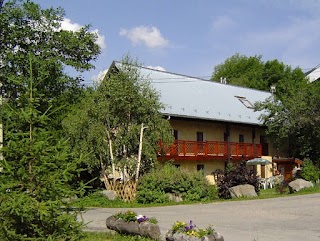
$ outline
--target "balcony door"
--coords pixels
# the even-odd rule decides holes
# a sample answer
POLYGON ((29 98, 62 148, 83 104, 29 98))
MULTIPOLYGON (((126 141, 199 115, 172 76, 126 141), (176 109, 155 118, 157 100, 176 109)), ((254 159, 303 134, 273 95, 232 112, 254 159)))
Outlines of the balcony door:
POLYGON ((260 138, 260 143, 262 146, 262 155, 264 156, 268 156, 269 154, 268 148, 268 144, 265 136, 263 135, 261 135, 260 138))
POLYGON ((204 137, 204 133, 202 132, 198 132, 196 133, 197 143, 197 149, 196 153, 199 155, 205 155, 205 150, 204 137))

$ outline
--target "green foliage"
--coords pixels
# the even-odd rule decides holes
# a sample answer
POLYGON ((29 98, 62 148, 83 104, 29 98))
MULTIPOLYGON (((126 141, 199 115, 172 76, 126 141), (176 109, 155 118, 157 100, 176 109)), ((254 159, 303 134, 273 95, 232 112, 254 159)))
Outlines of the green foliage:
POLYGON ((305 80, 297 81, 292 80, 278 83, 276 95, 262 103, 257 104, 257 110, 263 110, 264 114, 260 117, 267 127, 267 134, 274 141, 275 145, 278 150, 289 150, 289 155, 303 159, 307 157, 313 161, 315 165, 319 166, 320 162, 320 147, 318 143, 320 143, 320 121, 318 117, 320 116, 320 82, 310 83, 305 80))
POLYGON ((86 232, 84 235, 84 236, 80 241, 123 241, 152 241, 153 239, 148 238, 139 236, 137 235, 133 235, 117 234, 119 233, 114 234, 101 232, 86 232))
POLYGON ((303 162, 303 166, 301 174, 302 178, 308 181, 312 181, 314 184, 320 177, 320 172, 319 168, 316 167, 310 159, 305 159, 303 162))
POLYGON ((171 193, 179 195, 186 201, 199 201, 212 200, 216 198, 217 194, 215 187, 209 184, 207 180, 204 176, 202 172, 190 172, 184 171, 170 164, 165 164, 165 165, 154 170, 149 173, 144 175, 139 182, 137 189, 137 199, 136 197, 138 203, 163 203, 168 201, 167 193, 171 193))
POLYGON ((69 66, 81 71, 88 70, 94 67, 90 61, 95 60, 100 51, 99 47, 95 42, 97 35, 89 33, 87 27, 75 32, 58 29, 64 17, 64 11, 60 8, 41 9, 39 5, 29 1, 11 0, 13 1, 6 1, 0 15, 0 58, 1 60, 0 69, 1 96, 13 104, 20 93, 24 93, 26 88, 28 79, 27 74, 29 67, 29 56, 35 56, 37 60, 41 63, 38 68, 34 68, 33 77, 37 80, 35 86, 42 94, 38 108, 42 113, 52 106, 59 106, 60 108, 51 113, 51 128, 61 127, 61 121, 67 106, 76 102, 81 91, 79 84, 82 79, 78 77, 73 78, 65 74, 63 70, 64 66, 69 66))
POLYGON ((76 221, 76 214, 71 214, 70 210, 65 210, 61 209, 62 202, 58 200, 40 200, 34 197, 27 192, 23 193, 19 191, 8 191, 4 195, 1 189, 0 200, 1 215, 0 218, 1 225, 0 230, 0 240, 29 240, 33 239, 50 240, 77 240, 82 237, 81 229, 82 227, 82 223, 76 221))
POLYGON ((88 32, 86 27, 77 32, 66 31, 58 29, 63 18, 63 11, 59 9, 41 9, 39 5, 29 1, 7 1, 0 12, 0 77, 2 102, 0 106, 0 115, 4 133, 3 147, 0 151, 3 157, 0 161, 0 166, 4 169, 0 174, 0 240, 78 240, 81 236, 81 223, 76 221, 76 212, 70 210, 70 204, 62 200, 83 193, 84 186, 81 182, 71 184, 80 173, 79 165, 82 161, 81 157, 73 159, 68 141, 61 133, 61 120, 67 112, 72 101, 76 101, 82 91, 79 85, 80 79, 67 76, 63 71, 64 66, 71 66, 78 70, 87 70, 93 67, 90 63, 99 52, 99 47, 94 43, 96 36, 88 32))
POLYGON ((276 176, 274 181, 275 185, 275 189, 277 193, 282 194, 289 193, 289 191, 288 182, 284 180, 284 179, 283 175, 279 175, 277 176, 276 176))
POLYGON ((130 210, 123 212, 118 212, 117 214, 113 215, 116 219, 121 219, 125 221, 126 222, 139 222, 139 223, 148 221, 149 222, 155 224, 159 223, 158 222, 156 218, 154 217, 149 218, 145 216, 141 215, 139 215, 135 212, 130 210))
POLYGON ((184 223, 186 222, 177 221, 172 225, 171 229, 172 233, 182 233, 187 235, 196 237, 200 238, 208 235, 212 235, 214 232, 214 230, 212 226, 210 225, 205 229, 199 228, 190 220, 189 224, 184 223))
POLYGON ((293 69, 289 66, 277 60, 265 61, 267 62, 262 61, 262 56, 252 56, 248 57, 237 53, 229 58, 226 59, 225 62, 214 67, 214 69, 211 80, 219 82, 221 77, 228 79, 226 83, 251 88, 269 91, 271 86, 275 85, 279 82, 291 80, 300 80, 304 78, 304 74, 300 68, 293 69))
POLYGON ((147 77, 141 75, 137 67, 138 63, 126 55, 120 64, 110 69, 107 76, 95 90, 87 94, 87 95, 79 106, 75 108, 68 118, 64 120, 64 125, 71 137, 75 154, 88 153, 87 160, 90 169, 94 169, 99 168, 103 174, 105 168, 108 174, 115 168, 122 170, 126 170, 132 178, 136 173, 137 158, 141 125, 143 123, 146 129, 144 129, 143 142, 142 159, 140 171, 143 173, 152 168, 157 157, 158 140, 172 137, 169 122, 163 118, 160 112, 162 105, 159 101, 158 93, 151 87, 147 77))
POLYGON ((1 150, 3 157, 0 164, 3 168, 0 177, 0 216, 4 225, 0 228, 0 240, 24 240, 32 238, 45 239, 64 239, 69 240, 76 239, 81 233, 81 223, 76 223, 76 213, 69 212, 69 204, 63 202, 62 198, 80 194, 80 189, 72 189, 70 183, 78 172, 78 163, 82 160, 76 159, 71 162, 71 157, 68 142, 62 138, 58 138, 56 134, 50 130, 50 113, 54 108, 43 113, 39 109, 42 95, 39 89, 34 88, 37 79, 33 79, 33 70, 38 70, 39 62, 30 56, 30 69, 26 74, 30 76, 26 88, 13 103, 6 101, 1 105, 1 114, 4 121, 4 145, 1 150), (65 210, 60 209, 65 206, 65 210))
POLYGON ((122 219, 127 222, 136 222, 137 220, 137 216, 138 216, 136 212, 128 210, 129 211, 121 212, 120 212, 114 215, 115 218, 118 219, 122 219))

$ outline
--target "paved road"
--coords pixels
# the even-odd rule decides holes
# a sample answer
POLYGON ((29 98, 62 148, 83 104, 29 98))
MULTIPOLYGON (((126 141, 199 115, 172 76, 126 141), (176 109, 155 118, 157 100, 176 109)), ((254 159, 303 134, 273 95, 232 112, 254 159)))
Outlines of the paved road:
MULTIPOLYGON (((183 205, 173 206, 142 208, 130 208, 138 213, 151 217, 156 217, 163 236, 175 221, 183 221, 188 222, 191 218, 198 227, 206 228, 211 223, 215 229, 224 236, 225 241, 316 241, 320 241, 320 194, 311 194, 309 195, 295 196, 261 200, 234 201, 206 204, 183 205)), ((87 211, 82 215, 85 222, 90 222, 86 227, 91 230, 105 230, 105 219, 119 211, 123 211, 128 209, 114 208, 95 208, 87 211)))

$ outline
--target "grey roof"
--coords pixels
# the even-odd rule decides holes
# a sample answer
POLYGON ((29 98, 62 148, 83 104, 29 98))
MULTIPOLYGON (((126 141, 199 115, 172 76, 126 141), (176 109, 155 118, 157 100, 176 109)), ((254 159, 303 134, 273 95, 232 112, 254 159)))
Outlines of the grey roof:
POLYGON ((166 107, 161 111, 165 115, 179 117, 210 120, 259 125, 263 124, 258 118, 262 112, 256 112, 251 108, 246 107, 236 96, 243 97, 253 104, 257 101, 263 101, 272 95, 268 92, 229 85, 173 73, 165 72, 144 67, 140 67, 140 74, 151 81, 151 85, 160 93, 160 100, 166 107))
POLYGON ((305 73, 307 78, 308 78, 310 82, 312 82, 320 79, 320 65, 317 66, 311 70, 309 72, 305 73))

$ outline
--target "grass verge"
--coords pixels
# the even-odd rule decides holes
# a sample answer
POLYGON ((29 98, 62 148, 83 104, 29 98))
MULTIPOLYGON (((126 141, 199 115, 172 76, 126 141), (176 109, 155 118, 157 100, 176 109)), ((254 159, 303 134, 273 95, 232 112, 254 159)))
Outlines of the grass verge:
POLYGON ((151 241, 152 239, 147 238, 138 236, 134 236, 126 235, 115 234, 103 232, 86 232, 85 231, 84 236, 80 241, 151 241))
MULTIPOLYGON (((169 202, 161 204, 141 204, 134 201, 132 202, 124 202, 119 199, 113 201, 109 200, 104 196, 98 192, 94 192, 85 197, 77 199, 73 204, 77 208, 84 207, 88 208, 90 207, 113 208, 132 208, 151 207, 160 206, 177 205, 190 204, 201 203, 199 202, 183 202, 177 203, 173 202, 169 202)), ((287 197, 296 195, 300 195, 316 193, 320 193, 320 189, 319 185, 314 186, 316 187, 311 188, 307 188, 300 191, 296 193, 290 194, 288 192, 281 194, 276 192, 275 188, 263 190, 265 189, 260 189, 260 195, 255 198, 247 198, 231 199, 227 200, 219 199, 213 201, 204 202, 206 203, 218 202, 229 201, 250 200, 255 199, 262 199, 282 197, 287 197)))

